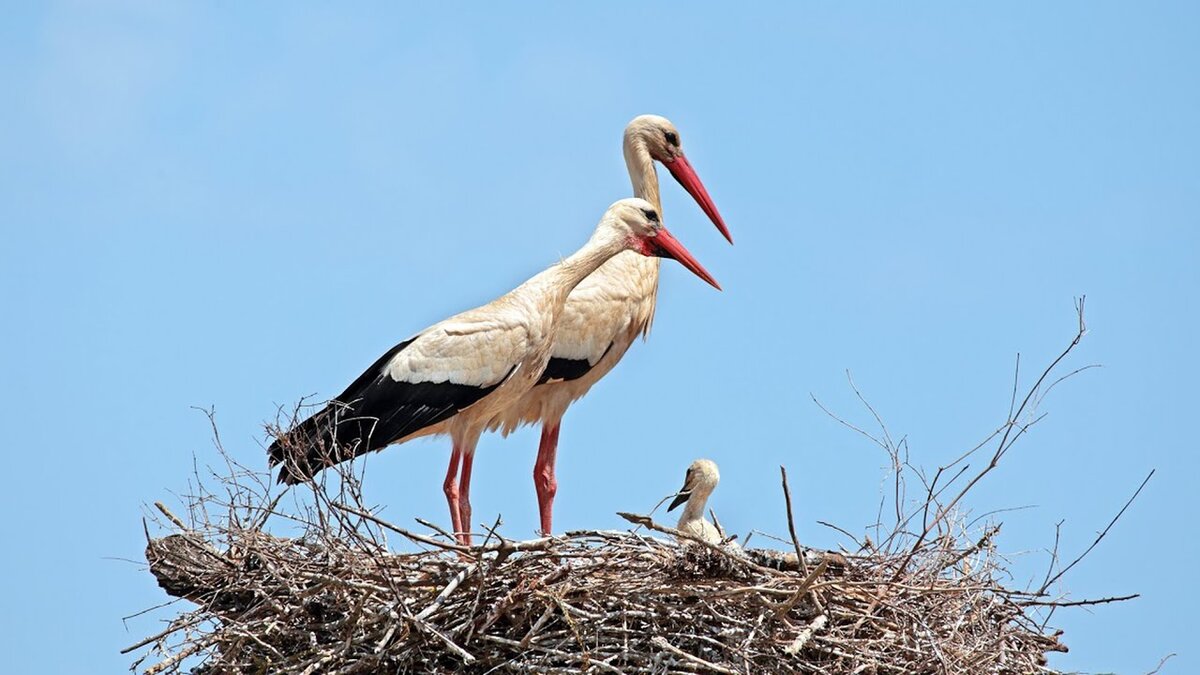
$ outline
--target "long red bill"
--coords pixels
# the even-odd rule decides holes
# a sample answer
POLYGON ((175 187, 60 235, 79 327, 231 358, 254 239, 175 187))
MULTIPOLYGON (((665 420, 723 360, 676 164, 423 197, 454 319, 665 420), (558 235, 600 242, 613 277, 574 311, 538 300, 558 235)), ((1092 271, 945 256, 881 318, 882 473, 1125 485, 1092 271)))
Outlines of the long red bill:
POLYGON ((647 240, 652 254, 661 257, 670 258, 676 260, 699 277, 720 291, 720 285, 669 231, 662 227, 656 236, 647 240))
POLYGON ((696 201, 701 208, 727 240, 732 244, 732 238, 722 218, 707 191, 685 156, 681 152, 673 161, 663 162, 672 175, 696 201))

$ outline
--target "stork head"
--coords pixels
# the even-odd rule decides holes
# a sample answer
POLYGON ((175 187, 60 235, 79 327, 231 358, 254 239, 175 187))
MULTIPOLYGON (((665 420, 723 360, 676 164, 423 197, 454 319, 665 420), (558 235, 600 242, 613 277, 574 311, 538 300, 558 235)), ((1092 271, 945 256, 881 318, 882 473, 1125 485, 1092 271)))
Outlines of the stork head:
POLYGON ((662 116, 647 114, 638 116, 629 122, 625 130, 626 139, 644 144, 653 159, 666 164, 673 161, 682 154, 682 147, 678 131, 671 121, 662 116))
POLYGON ((663 164, 677 181, 684 187, 726 239, 732 244, 731 236, 713 201, 683 152, 681 139, 678 131, 670 121, 658 115, 640 115, 632 120, 627 126, 625 132, 625 144, 627 148, 640 146, 644 147, 652 159, 663 164))
POLYGON ((694 495, 701 501, 705 501, 717 485, 720 477, 717 466, 713 461, 706 459, 697 459, 689 467, 686 474, 684 484, 668 508, 671 511, 690 499, 694 495))
POLYGON ((606 223, 621 237, 625 247, 645 256, 667 258, 675 260, 714 287, 720 290, 719 284, 670 232, 663 226, 658 211, 648 201, 638 198, 627 198, 614 203, 608 210, 601 224, 606 223))

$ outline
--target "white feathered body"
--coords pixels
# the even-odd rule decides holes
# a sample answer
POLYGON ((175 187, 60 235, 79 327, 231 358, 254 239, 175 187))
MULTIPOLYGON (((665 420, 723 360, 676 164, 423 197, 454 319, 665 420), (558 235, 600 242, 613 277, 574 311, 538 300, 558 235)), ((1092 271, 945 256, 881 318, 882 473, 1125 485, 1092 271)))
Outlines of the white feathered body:
POLYGON ((693 516, 685 514, 680 520, 677 526, 678 530, 695 536, 708 543, 716 545, 721 543, 722 537, 714 524, 709 521, 701 514, 693 516))
POLYGON ((556 425, 572 402, 582 397, 602 378, 615 367, 638 337, 648 335, 655 309, 660 261, 630 252, 623 252, 612 258, 579 284, 569 296, 560 316, 551 356, 555 358, 587 361, 591 368, 579 378, 538 384, 522 395, 499 415, 491 419, 489 428, 507 435, 521 425, 539 422, 556 425))
POLYGON ((454 426, 469 427, 479 426, 513 404, 535 385, 551 356, 555 323, 562 310, 547 293, 539 289, 536 278, 487 305, 467 311, 438 323, 423 332, 388 365, 387 372, 396 381, 435 381, 484 387, 497 386, 492 392, 450 419, 401 438, 397 442, 421 436, 449 433, 454 426))

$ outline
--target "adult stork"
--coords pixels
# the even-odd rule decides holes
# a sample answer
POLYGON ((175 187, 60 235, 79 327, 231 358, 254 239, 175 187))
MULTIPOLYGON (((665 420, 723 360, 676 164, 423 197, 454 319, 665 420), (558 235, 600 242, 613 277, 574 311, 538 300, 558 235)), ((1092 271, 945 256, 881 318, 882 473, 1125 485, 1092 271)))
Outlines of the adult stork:
MULTIPOLYGON (((541 531, 548 534, 552 531, 552 510, 557 487, 555 468, 560 423, 569 406, 587 393, 594 384, 615 367, 639 335, 647 336, 652 322, 658 288, 659 262, 631 253, 621 253, 610 260, 575 288, 567 300, 548 366, 535 387, 490 422, 489 427, 506 435, 522 424, 542 423, 541 436, 533 476, 539 507, 541 531)), ((670 121, 658 115, 644 115, 633 118, 624 131, 623 151, 635 196, 648 200, 661 214, 661 203, 655 161, 661 162, 694 199, 722 234, 732 243, 728 229, 703 185, 684 154, 678 131, 670 121)))
POLYGON ((568 294, 585 278, 613 256, 628 250, 642 256, 673 258, 714 287, 720 286, 662 225, 656 208, 647 201, 634 198, 617 201, 607 210, 589 241, 578 251, 489 304, 449 317, 391 348, 328 405, 275 440, 269 448, 270 464, 282 464, 278 480, 291 485, 312 478, 317 471, 360 455, 421 436, 448 432, 452 440, 452 451, 444 486, 454 531, 462 544, 470 545, 471 510, 469 492, 474 447, 490 419, 535 385, 551 357, 551 346, 568 294))

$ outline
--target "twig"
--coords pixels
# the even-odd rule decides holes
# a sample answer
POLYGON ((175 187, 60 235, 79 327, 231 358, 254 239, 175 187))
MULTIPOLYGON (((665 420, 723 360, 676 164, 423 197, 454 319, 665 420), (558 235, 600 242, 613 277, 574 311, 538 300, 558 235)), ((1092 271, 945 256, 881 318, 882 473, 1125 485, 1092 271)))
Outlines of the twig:
POLYGON ((193 642, 184 646, 176 652, 160 662, 150 667, 145 671, 144 675, 154 675, 174 666, 177 663, 208 647, 214 641, 214 637, 210 637, 193 642))
POLYGON ((1166 663, 1166 662, 1177 655, 1175 653, 1171 653, 1162 658, 1154 670, 1145 675, 1155 675, 1160 672, 1162 668, 1166 663))
POLYGON ((190 627, 199 623, 203 620, 203 616, 197 616, 187 621, 177 624, 174 622, 167 628, 130 646, 120 650, 120 654, 127 654, 135 650, 157 641, 176 632, 190 627))
POLYGON ((721 673, 729 675, 740 675, 739 672, 711 662, 688 653, 671 645, 666 639, 661 636, 656 636, 650 640, 655 645, 690 662, 705 668, 713 672, 721 673))
POLYGON ((177 528, 182 532, 188 532, 190 529, 161 502, 157 501, 153 503, 157 509, 177 528))
MULTIPOLYGON (((805 577, 790 599, 782 603, 775 611, 776 615, 781 617, 787 614, 796 604, 803 595, 810 590, 814 582, 826 569, 829 563, 829 558, 824 558, 819 562, 814 570, 805 577)), ((819 613, 824 611, 814 591, 813 596, 814 604, 817 606, 819 613)))
POLYGON ((465 568, 456 575, 450 581, 428 606, 415 615, 415 619, 419 621, 423 621, 433 614, 464 580, 478 569, 478 565, 472 564, 465 568))
POLYGON ((1115 596, 1097 599, 1091 599, 1071 601, 1049 600, 1029 600, 1019 603, 1024 606, 1038 606, 1061 607, 1088 606, 1127 601, 1140 597, 1140 594, 1131 594, 1122 596, 1115 596))
POLYGON ((942 567, 942 571, 956 565, 961 561, 975 553, 990 542, 993 537, 1000 531, 1001 525, 997 524, 987 529, 980 539, 963 551, 942 567))
POLYGON ((800 632, 795 640, 784 649, 785 653, 793 655, 800 653, 815 634, 825 626, 829 617, 825 614, 821 614, 814 619, 800 632))
POLYGON ((355 515, 408 538, 412 541, 459 553, 469 553, 473 551, 470 547, 442 542, 410 531, 395 525, 363 510, 344 504, 336 502, 329 502, 331 507, 355 515))
POLYGON ((1131 505, 1154 474, 1156 470, 1151 470, 1134 493, 1099 535, 1095 539, 1088 548, 1069 564, 1046 582, 1043 585, 1038 591, 1038 595, 1044 593, 1048 587, 1052 585, 1057 581, 1092 551, 1107 534, 1127 509, 1131 505))
POLYGON ((782 487, 785 498, 787 521, 789 533, 798 559, 798 565, 801 573, 807 576, 809 572, 807 566, 802 549, 797 536, 794 523, 792 503, 788 481, 785 467, 780 465, 782 487))

